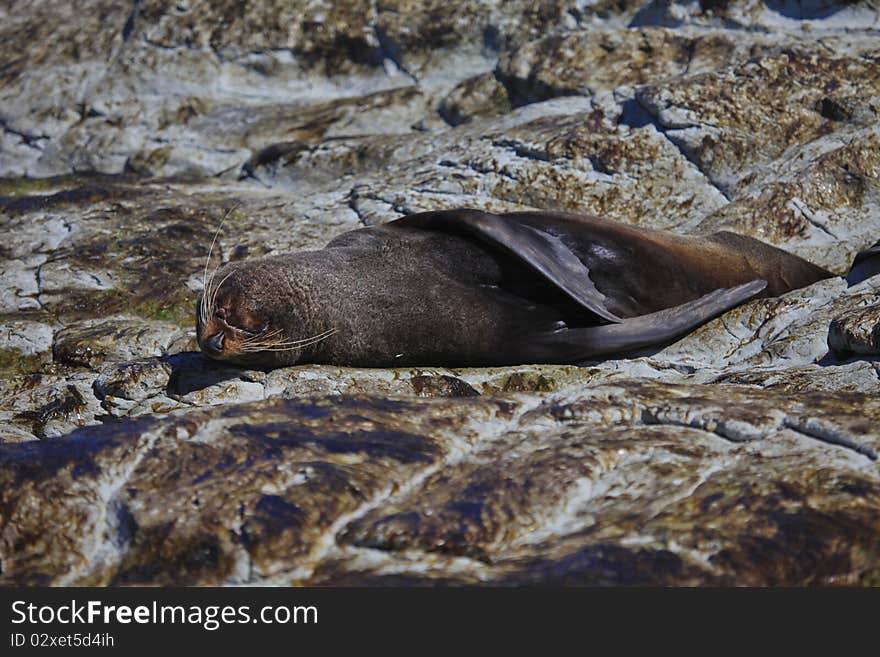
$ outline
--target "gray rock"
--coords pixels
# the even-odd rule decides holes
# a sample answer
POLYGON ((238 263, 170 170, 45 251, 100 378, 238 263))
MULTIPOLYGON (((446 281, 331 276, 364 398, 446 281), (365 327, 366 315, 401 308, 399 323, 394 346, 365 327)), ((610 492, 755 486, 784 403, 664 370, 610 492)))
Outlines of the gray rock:
POLYGON ((877 572, 867 550, 875 535, 876 510, 869 502, 880 483, 876 467, 878 405, 873 397, 852 393, 803 393, 797 396, 742 386, 685 387, 632 379, 617 384, 531 395, 426 400, 336 396, 235 405, 84 429, 39 446, 31 453, 41 469, 24 471, 0 460, 5 583, 317 583, 450 580, 462 582, 725 583, 778 584, 866 581, 877 572), (810 533, 809 551, 791 546, 789 531, 810 533), (45 509, 42 517, 25 511, 34 507, 45 509), (759 537, 765 550, 751 549, 759 537), (65 521, 53 523, 50 509, 65 521))
POLYGON ((120 364, 110 364, 103 367, 94 384, 95 391, 100 398, 106 398, 107 396, 118 397, 136 402, 142 401, 165 391, 168 385, 172 370, 171 365, 166 362, 157 360, 148 360, 140 362, 131 362, 120 364))
POLYGON ((146 321, 139 318, 113 317, 108 319, 87 320, 67 325, 58 332, 55 339, 54 356, 56 361, 70 365, 96 367, 105 362, 127 360, 139 357, 162 355, 177 327, 173 325, 146 321))
POLYGON ((828 346, 836 351, 847 353, 867 354, 880 355, 880 305, 869 306, 869 307, 856 309, 834 319, 830 324, 828 336, 828 346))
POLYGON ((7 420, 38 438, 52 438, 65 435, 79 427, 101 423, 99 417, 105 414, 92 390, 93 375, 75 373, 66 376, 50 375, 35 375, 7 380, 0 391, 0 410, 12 413, 7 420))
POLYGON ((450 125, 456 126, 474 119, 476 117, 490 117, 504 114, 511 110, 511 105, 507 89, 497 79, 493 73, 484 73, 464 80, 451 91, 441 101, 438 111, 450 125))
POLYGON ((25 369, 35 369, 47 365, 52 359, 53 329, 49 325, 33 321, 13 321, 0 325, 0 368, 15 372, 25 369))

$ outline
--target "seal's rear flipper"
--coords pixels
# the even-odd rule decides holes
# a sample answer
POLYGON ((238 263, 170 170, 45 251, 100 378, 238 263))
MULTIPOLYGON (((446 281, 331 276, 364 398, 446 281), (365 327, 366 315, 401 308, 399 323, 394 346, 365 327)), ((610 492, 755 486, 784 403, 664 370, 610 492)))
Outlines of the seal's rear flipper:
POLYGON ((767 282, 763 280, 756 280, 736 287, 716 290, 690 302, 653 313, 624 320, 621 324, 571 329, 564 328, 541 336, 530 345, 536 362, 570 362, 587 359, 599 355, 625 352, 653 345, 664 344, 687 333, 716 316, 741 304, 758 294, 766 288, 767 282))

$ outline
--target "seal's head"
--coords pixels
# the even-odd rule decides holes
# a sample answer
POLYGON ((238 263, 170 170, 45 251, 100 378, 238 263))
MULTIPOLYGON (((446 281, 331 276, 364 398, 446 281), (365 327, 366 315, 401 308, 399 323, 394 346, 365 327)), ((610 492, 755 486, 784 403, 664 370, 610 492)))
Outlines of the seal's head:
POLYGON ((232 360, 248 351, 249 346, 267 333, 268 324, 266 320, 249 302, 246 291, 244 271, 233 265, 221 269, 207 282, 206 287, 197 304, 196 315, 196 327, 198 344, 202 352, 210 358, 223 361, 232 360))
POLYGON ((295 295, 289 296, 286 303, 279 303, 279 295, 273 292, 272 286, 277 284, 277 267, 267 258, 228 264, 210 277, 196 307, 196 331, 198 344, 203 354, 212 359, 240 365, 259 367, 273 367, 295 364, 305 348, 329 336, 332 331, 311 335, 306 334, 301 318, 297 318, 295 295))

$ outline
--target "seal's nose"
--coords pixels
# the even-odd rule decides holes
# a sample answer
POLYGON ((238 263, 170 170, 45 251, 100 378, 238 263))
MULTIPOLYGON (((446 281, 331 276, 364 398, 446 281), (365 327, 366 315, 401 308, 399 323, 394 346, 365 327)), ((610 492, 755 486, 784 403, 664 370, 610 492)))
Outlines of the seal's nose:
POLYGON ((208 355, 215 356, 220 354, 223 350, 224 341, 225 335, 223 331, 221 331, 204 341, 204 347, 208 354, 208 355))

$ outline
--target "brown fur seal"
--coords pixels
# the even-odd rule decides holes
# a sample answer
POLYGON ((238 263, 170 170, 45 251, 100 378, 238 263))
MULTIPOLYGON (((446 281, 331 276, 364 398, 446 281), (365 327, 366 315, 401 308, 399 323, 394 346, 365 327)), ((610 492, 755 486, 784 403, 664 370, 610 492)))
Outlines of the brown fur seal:
POLYGON ((251 367, 280 367, 306 362, 361 366, 429 365, 453 366, 575 362, 599 355, 624 352, 671 341, 721 313, 757 295, 778 295, 833 275, 826 270, 755 239, 723 231, 705 237, 688 237, 582 216, 543 212, 528 212, 499 215, 467 209, 415 214, 383 225, 344 233, 321 250, 265 257, 228 264, 212 277, 198 306, 197 331, 199 346, 208 357, 251 367))

